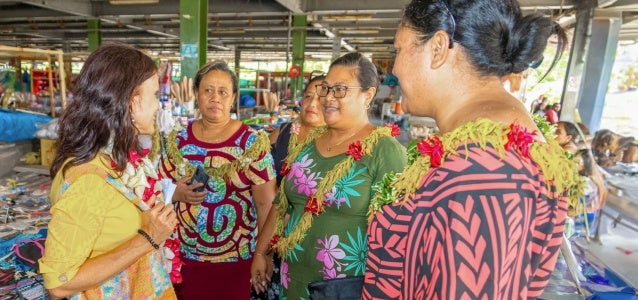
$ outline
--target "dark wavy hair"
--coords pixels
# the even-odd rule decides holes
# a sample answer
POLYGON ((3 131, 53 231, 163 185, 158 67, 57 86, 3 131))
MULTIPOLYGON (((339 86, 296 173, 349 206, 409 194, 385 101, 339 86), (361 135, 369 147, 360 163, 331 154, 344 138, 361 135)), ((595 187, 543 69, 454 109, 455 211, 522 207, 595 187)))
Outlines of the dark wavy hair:
POLYGON ((304 93, 309 91, 310 90, 315 91, 316 86, 311 86, 311 83, 314 81, 322 81, 327 77, 324 75, 316 75, 318 76, 311 77, 308 82, 304 90, 304 93))
POLYGON ((129 150, 141 151, 141 147, 137 138, 137 130, 134 126, 132 118, 130 100, 138 91, 138 87, 145 81, 157 73, 156 65, 151 58, 135 48, 120 43, 110 43, 100 47, 89 55, 74 83, 73 93, 74 97, 62 114, 59 121, 59 128, 58 151, 51 167, 50 173, 53 178, 60 170, 64 173, 69 167, 85 163, 93 159, 103 147, 107 146, 111 135, 113 139, 113 158, 115 162, 115 169, 120 172, 124 169, 128 159, 129 150))
POLYGON ((550 36, 556 34, 558 42, 556 54, 549 69, 553 68, 565 49, 567 42, 565 31, 555 22, 540 13, 531 13, 523 17, 517 0, 414 0, 406 6, 400 26, 404 26, 416 30, 422 37, 420 42, 426 42, 439 30, 445 31, 450 37, 451 47, 458 44, 463 47, 467 56, 479 74, 484 76, 495 75, 502 76, 512 73, 519 73, 543 60, 543 54, 550 36))
POLYGON ((561 121, 556 124, 562 124, 564 127, 567 135, 571 136, 574 143, 574 144, 578 144, 583 139, 579 130, 579 129, 574 123, 565 121, 561 121))
POLYGON ((231 78, 233 86, 233 92, 237 95, 239 94, 238 79, 236 75, 228 66, 225 62, 221 61, 214 61, 206 64, 199 69, 194 79, 193 87, 193 91, 197 94, 202 80, 204 76, 213 71, 221 71, 227 73, 231 78))
POLYGON ((342 66, 357 67, 357 79, 359 83, 363 90, 368 90, 373 87, 377 90, 380 82, 378 75, 376 66, 367 58, 360 53, 356 52, 352 52, 344 55, 338 58, 330 64, 330 69, 334 66, 342 66))

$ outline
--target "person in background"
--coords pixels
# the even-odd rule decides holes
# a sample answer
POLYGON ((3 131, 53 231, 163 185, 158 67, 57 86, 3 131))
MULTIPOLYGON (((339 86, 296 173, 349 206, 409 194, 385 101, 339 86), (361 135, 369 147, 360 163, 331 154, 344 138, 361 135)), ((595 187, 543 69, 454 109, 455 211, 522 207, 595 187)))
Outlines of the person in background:
MULTIPOLYGON (((578 166, 579 173, 585 180, 585 196, 582 200, 586 209, 586 214, 588 217, 589 225, 593 224, 595 220, 595 215, 601 210, 604 205, 608 191, 601 172, 596 164, 590 149, 582 141, 582 136, 577 126, 573 123, 564 121, 559 121, 556 126, 556 140, 567 153, 574 159, 578 166)), ((589 226, 592 236, 595 232, 593 226, 589 226)))
MULTIPOLYGON (((201 117, 180 130, 173 131, 166 140, 166 151, 163 155, 161 169, 168 177, 173 179, 177 185, 173 199, 176 203, 179 225, 177 233, 181 244, 181 253, 185 263, 181 270, 183 282, 175 287, 179 299, 249 299, 251 288, 249 281, 251 260, 262 253, 255 253, 255 243, 270 209, 275 193, 275 175, 268 137, 265 133, 258 133, 239 121, 231 119, 230 113, 238 91, 238 79, 224 62, 211 62, 201 67, 194 78, 194 90, 201 117), (200 183, 188 184, 196 166, 202 166, 210 177, 206 184, 200 183), (203 191, 195 190, 204 187, 203 191)), ((260 282, 266 281, 264 273, 260 282)))
MULTIPOLYGON (((527 108, 503 87, 501 78, 507 74, 523 72, 541 58, 551 35, 556 34, 558 54, 563 52, 567 37, 559 25, 540 13, 522 14, 517 1, 470 0, 462 1, 413 0, 406 7, 395 37, 396 57, 393 72, 399 78, 405 110, 412 115, 433 117, 441 132, 418 141, 408 149, 409 165, 398 175, 386 179, 373 200, 378 207, 368 228, 368 257, 362 299, 534 299, 542 294, 556 262, 562 237, 568 204, 578 202, 580 188, 575 164, 564 155, 564 151, 552 137, 554 132, 540 133, 527 108), (453 88, 440 88, 453 82, 453 88)), ((556 54, 552 68, 560 55, 556 54)))
POLYGON ((560 144, 563 149, 572 155, 576 154, 577 151, 584 146, 581 140, 581 136, 578 128, 571 122, 560 121, 556 123, 556 129, 555 133, 556 135, 555 140, 560 144))
POLYGON ((555 124, 559 121, 559 117, 558 113, 561 109, 561 104, 559 103, 555 103, 551 105, 551 107, 545 110, 545 117, 550 124, 555 124))
POLYGON ((39 263, 39 272, 43 274, 45 286, 53 298, 88 299, 176 299, 167 270, 164 269, 160 246, 171 234, 177 223, 173 205, 165 205, 160 184, 154 185, 157 174, 137 136, 154 134, 155 114, 159 108, 157 96, 159 88, 157 72, 154 62, 139 50, 120 44, 108 44, 100 47, 89 55, 76 80, 74 88, 75 101, 70 102, 59 120, 58 150, 51 168, 52 183, 51 194, 52 208, 44 254, 39 263))
MULTIPOLYGON (((269 135, 271 146, 271 151, 275 164, 275 169, 277 172, 277 184, 279 185, 283 177, 281 171, 289 149, 293 148, 306 137, 309 132, 315 128, 325 125, 321 108, 320 100, 315 90, 317 85, 321 84, 326 75, 320 75, 311 77, 305 88, 302 100, 300 104, 301 107, 298 119, 291 122, 283 124, 269 135)), ((280 283, 280 272, 281 260, 277 254, 273 252, 273 273, 266 292, 257 295, 253 294, 250 299, 279 299, 280 283)))
POLYGON ((533 101, 530 108, 530 112, 534 114, 536 114, 543 115, 546 108, 548 104, 548 100, 547 96, 543 95, 539 95, 537 99, 533 101))
MULTIPOLYGON (((405 164, 405 150, 392 135, 397 135, 398 128, 376 127, 369 122, 367 110, 376 92, 379 82, 375 66, 366 58, 359 53, 349 53, 332 62, 327 76, 320 85, 316 85, 316 92, 321 98, 321 107, 326 125, 312 131, 288 153, 283 167, 284 171, 277 205, 272 207, 265 229, 271 231, 275 227, 273 238, 269 241, 268 234, 261 235, 256 251, 267 254, 269 244, 278 252, 282 259, 281 273, 282 299, 298 299, 320 294, 323 299, 336 299, 337 295, 320 290, 315 291, 309 287, 310 283, 331 279, 341 279, 332 282, 341 299, 359 299, 362 279, 365 270, 366 248, 366 230, 371 197, 374 193, 373 186, 382 179, 387 172, 400 170, 405 164), (359 284, 352 285, 345 283, 354 278, 359 284), (345 292, 352 292, 348 297, 345 292)), ((253 283, 260 271, 266 269, 266 263, 256 261, 253 267, 253 283)))
POLYGON ((298 118, 290 123, 285 123, 279 128, 272 132, 269 137, 272 147, 272 153, 275 163, 275 168, 278 172, 277 177, 277 184, 280 183, 283 177, 280 171, 290 148, 296 146, 297 143, 303 141, 310 131, 318 127, 325 125, 319 97, 316 92, 316 86, 321 84, 322 80, 325 79, 325 75, 319 75, 310 79, 304 91, 304 98, 300 104, 301 108, 298 118))

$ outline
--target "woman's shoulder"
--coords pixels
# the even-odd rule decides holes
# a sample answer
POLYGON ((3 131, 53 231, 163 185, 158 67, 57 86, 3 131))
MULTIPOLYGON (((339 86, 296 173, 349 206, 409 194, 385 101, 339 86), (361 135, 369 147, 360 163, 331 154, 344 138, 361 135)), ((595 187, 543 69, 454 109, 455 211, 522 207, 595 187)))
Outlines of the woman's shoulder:
POLYGON ((394 137, 390 136, 386 136, 380 138, 377 143, 374 150, 376 152, 383 156, 393 156, 398 154, 396 153, 400 153, 404 156, 406 152, 406 148, 394 137))
POLYGON ((102 158, 97 157, 88 162, 69 167, 64 173, 63 178, 61 171, 57 174, 52 183, 51 194, 51 199, 54 204, 63 197, 61 196, 70 191, 69 195, 86 195, 100 195, 100 197, 86 197, 87 199, 82 201, 89 201, 93 198, 100 198, 105 196, 111 190, 107 181, 110 175, 115 176, 114 171, 106 164, 102 158))

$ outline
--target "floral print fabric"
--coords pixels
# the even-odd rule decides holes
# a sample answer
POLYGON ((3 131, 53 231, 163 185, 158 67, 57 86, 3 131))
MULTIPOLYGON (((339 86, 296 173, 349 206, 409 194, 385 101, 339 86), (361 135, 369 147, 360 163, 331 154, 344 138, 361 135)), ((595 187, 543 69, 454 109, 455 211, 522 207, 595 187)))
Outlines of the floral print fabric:
MULTIPOLYGON (((312 225, 301 242, 282 261, 281 269, 282 299, 309 299, 307 284, 314 281, 364 275, 367 255, 367 241, 366 234, 368 209, 373 192, 371 186, 382 178, 387 171, 400 171, 405 166, 405 149, 393 138, 387 137, 381 139, 370 156, 367 156, 356 162, 346 175, 338 180, 331 190, 325 191, 325 212, 314 218, 312 225)), ((290 172, 285 177, 285 192, 290 202, 289 212, 290 216, 284 234, 288 234, 298 222, 303 213, 307 198, 315 193, 318 184, 335 165, 347 157, 345 153, 332 157, 323 157, 317 150, 314 144, 310 144, 300 154, 290 168, 290 172)))

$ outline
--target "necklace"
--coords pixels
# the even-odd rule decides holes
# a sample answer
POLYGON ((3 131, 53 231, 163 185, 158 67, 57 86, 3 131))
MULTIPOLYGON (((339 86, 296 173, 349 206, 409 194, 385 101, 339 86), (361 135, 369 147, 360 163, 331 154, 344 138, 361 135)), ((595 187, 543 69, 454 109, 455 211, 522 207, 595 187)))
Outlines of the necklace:
MULTIPOLYGON (((201 135, 202 139, 205 139, 206 128, 205 128, 203 120, 200 120, 201 128, 201 135)), ((229 118, 225 123, 221 125, 215 126, 212 128, 224 128, 229 123, 231 119, 229 118)), ((217 143, 222 140, 223 140, 224 136, 222 134, 222 137, 210 140, 213 143, 217 143)))
MULTIPOLYGON (((325 193, 323 192, 332 190, 338 180, 347 175, 355 162, 353 155, 346 155, 348 156, 335 165, 331 170, 327 172, 322 180, 318 183, 316 191, 313 195, 308 197, 304 212, 297 224, 291 230, 285 237, 284 234, 284 221, 289 203, 285 192, 279 193, 279 203, 277 204, 277 218, 273 235, 269 245, 278 250, 282 258, 291 251, 304 239, 306 233, 312 225, 313 218, 324 212, 325 193)), ((304 148, 314 141, 318 137, 325 133, 327 126, 321 126, 310 131, 304 140, 296 145, 287 155, 285 160, 284 167, 288 170, 282 173, 286 174, 291 170, 285 166, 292 166, 304 148)), ((391 135, 391 130, 387 127, 381 127, 376 129, 366 137, 359 142, 361 147, 360 152, 361 156, 370 155, 378 142, 383 137, 391 135)), ((285 191, 285 180, 281 181, 279 191, 285 191)))
MULTIPOLYGON (((211 177, 228 179, 231 174, 236 174, 239 170, 247 171, 251 162, 255 161, 265 152, 270 150, 270 142, 267 134, 263 131, 256 132, 256 140, 233 160, 222 164, 205 168, 206 173, 211 177)), ((178 147, 178 136, 186 139, 186 134, 184 129, 174 130, 170 133, 166 142, 166 156, 163 163, 176 166, 176 171, 174 178, 179 179, 185 176, 194 174, 195 166, 183 157, 178 147)))
POLYGON ((350 139, 357 134, 367 126, 367 124, 366 124, 350 135, 338 142, 326 148, 326 149, 329 153, 334 147, 338 146, 344 142, 350 139))

